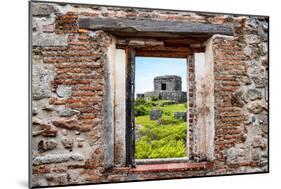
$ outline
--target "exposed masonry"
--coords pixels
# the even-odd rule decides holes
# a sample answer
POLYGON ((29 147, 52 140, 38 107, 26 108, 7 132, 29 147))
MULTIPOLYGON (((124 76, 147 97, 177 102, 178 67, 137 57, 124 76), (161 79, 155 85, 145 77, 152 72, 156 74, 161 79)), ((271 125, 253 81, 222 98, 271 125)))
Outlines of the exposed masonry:
MULTIPOLYGON (((140 180, 164 178, 174 178, 239 173, 262 172, 268 171, 268 97, 267 91, 268 71, 268 18, 260 16, 243 16, 141 9, 104 7, 95 6, 40 3, 32 2, 32 130, 32 186, 44 186, 140 180), (213 73, 214 97, 214 109, 210 110, 198 107, 199 97, 209 94, 198 93, 204 82, 199 87, 196 81, 196 56, 188 57, 188 71, 189 129, 188 142, 191 162, 166 165, 137 166, 136 168, 124 167, 120 156, 118 162, 115 158, 116 166, 108 168, 109 157, 109 148, 114 151, 108 144, 107 138, 115 137, 109 134, 108 126, 112 124, 107 117, 111 112, 106 103, 110 98, 107 93, 110 88, 108 84, 109 78, 107 65, 109 61, 109 47, 115 37, 105 32, 80 29, 78 23, 79 18, 118 18, 150 20, 162 20, 179 21, 189 23, 197 23, 216 24, 234 27, 234 36, 214 35, 209 43, 212 48, 213 73), (204 149, 196 141, 204 120, 200 120, 205 112, 209 118, 214 111, 213 127, 209 128, 214 132, 213 141, 208 149, 214 148, 213 153, 210 157, 201 156, 199 149, 204 149)), ((206 140, 213 137, 206 135, 206 140)), ((115 133, 121 137, 123 133, 115 133)))

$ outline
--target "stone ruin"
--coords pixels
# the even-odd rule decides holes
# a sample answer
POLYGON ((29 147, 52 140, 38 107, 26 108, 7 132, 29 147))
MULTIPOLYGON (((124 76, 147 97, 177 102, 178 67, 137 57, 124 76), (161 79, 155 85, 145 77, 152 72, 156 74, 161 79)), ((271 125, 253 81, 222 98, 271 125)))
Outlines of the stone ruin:
MULTIPOLYGON (((153 10, 147 9, 59 3, 45 3, 30 1, 32 42, 30 49, 32 53, 31 61, 32 95, 30 133, 30 167, 31 165, 29 187, 39 187, 144 180, 171 178, 198 177, 210 175, 242 174, 247 173, 269 173, 268 140, 268 66, 268 24, 269 18, 265 16, 256 16, 192 12, 188 11, 153 10), (128 50, 133 48, 137 55, 159 56, 164 54, 169 57, 187 58, 188 86, 188 109, 187 152, 190 159, 179 167, 159 164, 152 169, 147 165, 139 165, 136 159, 136 168, 128 147, 133 146, 132 137, 126 134, 131 132, 126 116, 130 113, 126 109, 126 71, 127 57, 131 57, 128 50), (141 32, 128 30, 124 31, 124 27, 135 28, 141 32), (147 38, 151 33, 152 41, 147 38), (166 51, 172 47, 172 51, 166 51)), ((177 77, 157 77, 155 81, 154 95, 159 95, 160 99, 176 99, 184 102, 187 94, 181 91, 181 79, 177 77)), ((144 97, 150 94, 145 92, 144 97)))
POLYGON ((150 120, 157 120, 162 117, 162 111, 157 109, 153 109, 152 111, 151 109, 150 116, 150 120))
POLYGON ((163 76, 158 76, 154 78, 154 91, 145 92, 144 94, 138 94, 137 97, 142 97, 146 99, 151 99, 154 97, 155 97, 160 100, 171 100, 176 102, 177 103, 187 102, 187 97, 186 92, 182 91, 182 84, 181 77, 174 75, 165 75, 163 76))

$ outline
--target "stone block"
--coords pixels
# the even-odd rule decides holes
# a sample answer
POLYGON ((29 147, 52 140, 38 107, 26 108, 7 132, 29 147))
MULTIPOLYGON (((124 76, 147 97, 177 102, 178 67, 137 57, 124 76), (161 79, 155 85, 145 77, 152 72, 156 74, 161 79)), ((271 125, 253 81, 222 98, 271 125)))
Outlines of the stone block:
POLYGON ((259 88, 265 88, 267 85, 267 79, 264 77, 252 77, 252 79, 254 82, 256 87, 259 88))
POLYGON ((233 147, 225 151, 225 155, 227 160, 227 162, 232 163, 234 163, 238 161, 239 153, 240 150, 237 148, 233 147))
POLYGON ((61 141, 65 149, 70 149, 71 150, 73 146, 73 142, 74 144, 73 139, 65 139, 67 138, 61 140, 61 141))
POLYGON ((32 15, 35 16, 47 16, 51 15, 51 14, 56 12, 56 10, 53 5, 47 4, 36 3, 32 3, 31 12, 32 10, 32 15))
POLYGON ((246 99, 249 100, 253 101, 254 100, 261 99, 262 97, 262 93, 259 91, 255 89, 249 89, 246 94, 246 99))
POLYGON ((57 127, 63 128, 71 130, 79 129, 79 123, 77 119, 70 119, 60 118, 62 119, 58 119, 51 122, 57 127))
POLYGON ((37 65, 33 65, 32 78, 32 98, 35 100, 39 100, 41 99, 50 97, 52 93, 51 88, 51 81, 53 80, 54 76, 53 71, 50 69, 46 69, 41 65, 35 64, 37 65))
POLYGON ((67 183, 69 178, 68 174, 64 173, 57 174, 53 173, 51 174, 46 174, 46 176, 45 176, 48 181, 49 181, 50 185, 63 185, 67 183))
POLYGON ((32 38, 32 45, 35 46, 40 46, 44 47, 51 46, 67 46, 68 44, 68 35, 60 35, 53 33, 33 33, 32 38))
POLYGON ((158 109, 153 109, 152 111, 151 109, 150 116, 150 120, 157 120, 162 117, 162 111, 158 109))
POLYGON ((247 108, 251 113, 258 114, 264 111, 265 110, 267 110, 267 105, 264 101, 258 100, 260 101, 254 101, 250 103, 249 103, 247 108))
POLYGON ((58 112, 58 114, 62 117, 70 117, 75 115, 79 115, 80 113, 80 111, 71 109, 69 108, 62 108, 64 109, 60 109, 58 112))
POLYGON ((66 162, 71 160, 78 161, 83 161, 84 159, 84 158, 81 154, 77 153, 63 153, 59 154, 48 154, 44 156, 38 156, 34 158, 32 162, 34 166, 45 164, 55 163, 59 163, 66 162))
POLYGON ((38 151, 40 152, 44 152, 46 151, 55 149, 57 146, 57 142, 55 140, 51 139, 52 140, 43 141, 42 139, 38 144, 38 151))
POLYGON ((70 97, 72 93, 72 88, 68 86, 60 85, 59 84, 56 90, 56 92, 59 97, 66 98, 70 97))
POLYGON ((187 121, 187 112, 174 112, 174 118, 184 120, 182 121, 187 121))

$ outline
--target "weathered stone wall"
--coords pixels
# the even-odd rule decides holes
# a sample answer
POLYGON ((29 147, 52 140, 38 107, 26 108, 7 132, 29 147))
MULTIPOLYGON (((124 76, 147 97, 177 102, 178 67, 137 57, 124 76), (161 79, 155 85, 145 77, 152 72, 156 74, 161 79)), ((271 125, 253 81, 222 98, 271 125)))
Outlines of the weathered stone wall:
POLYGON ((215 143, 217 160, 226 161, 229 165, 237 167, 240 172, 245 172, 264 171, 268 170, 268 103, 266 98, 267 78, 267 42, 267 22, 263 19, 249 19, 247 24, 247 18, 241 19, 241 27, 237 29, 239 32, 239 37, 216 37, 213 42, 215 66, 215 87, 216 115, 215 119, 216 123, 215 143), (257 165, 247 169, 239 166, 244 165, 257 165))
POLYGON ((33 57, 32 66, 33 72, 32 93, 33 101, 32 142, 33 186, 55 185, 77 183, 82 183, 87 181, 88 170, 92 169, 96 174, 100 174, 104 159, 103 121, 104 81, 105 65, 107 61, 106 52, 111 40, 109 36, 101 31, 95 32, 84 31, 78 29, 77 22, 78 15, 73 12, 68 12, 64 14, 58 10, 58 7, 45 4, 40 5, 35 3, 32 7, 32 17, 33 21, 32 26, 33 33, 32 38, 33 57))
POLYGON ((176 91, 150 91, 152 92, 148 92, 144 93, 144 98, 147 99, 151 99, 151 97, 156 97, 161 100, 171 100, 177 102, 175 103, 180 103, 187 102, 187 97, 186 92, 176 91))
MULTIPOLYGON (((42 186, 61 185, 117 181, 183 177, 254 172, 268 172, 268 117, 267 100, 268 62, 267 58, 268 50, 268 22, 267 17, 257 16, 246 16, 172 11, 128 8, 101 7, 97 6, 41 3, 32 2, 32 112, 32 186, 42 186), (77 21, 79 17, 114 17, 134 19, 172 20, 185 22, 222 24, 233 26, 235 30, 234 37, 219 36, 213 37, 215 113, 215 160, 211 162, 189 163, 179 167, 150 167, 149 172, 141 166, 135 168, 115 167, 109 169, 105 167, 105 132, 106 94, 108 75, 106 67, 108 63, 108 48, 112 41, 112 36, 102 31, 91 31, 80 29, 77 21)), ((193 74, 194 62, 189 61, 189 113, 190 133, 193 133, 192 126, 196 120, 196 108, 193 103, 195 98, 196 85, 193 74)), ((190 134, 190 144, 194 135, 190 134)))

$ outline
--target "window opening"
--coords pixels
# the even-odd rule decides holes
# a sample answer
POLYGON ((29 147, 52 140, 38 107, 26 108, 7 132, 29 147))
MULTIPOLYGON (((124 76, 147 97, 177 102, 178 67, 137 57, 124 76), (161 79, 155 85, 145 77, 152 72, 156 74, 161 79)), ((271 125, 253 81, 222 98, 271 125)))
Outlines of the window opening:
POLYGON ((136 57, 135 62, 135 101, 134 105, 135 121, 135 159, 141 160, 145 159, 172 158, 177 158, 188 157, 187 150, 187 132, 188 128, 187 121, 187 95, 186 91, 187 81, 187 60, 183 58, 166 58, 144 57, 136 57))

